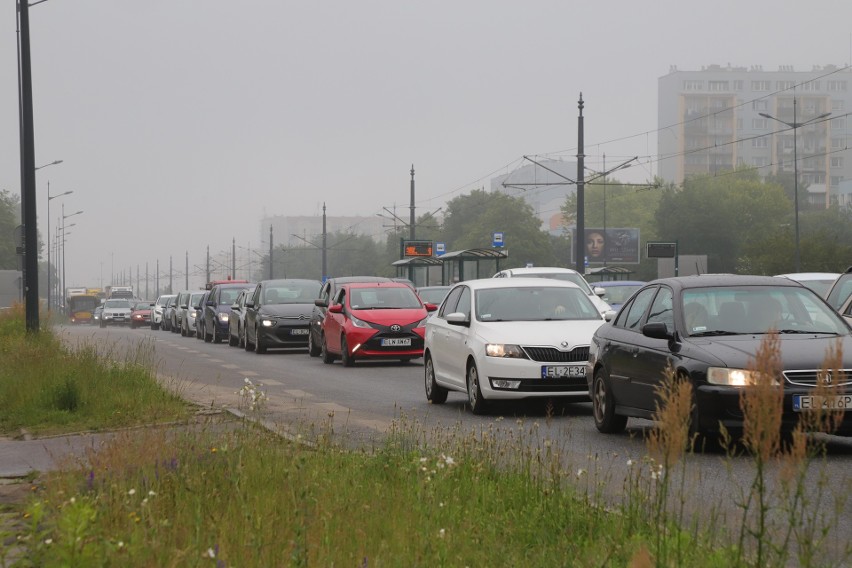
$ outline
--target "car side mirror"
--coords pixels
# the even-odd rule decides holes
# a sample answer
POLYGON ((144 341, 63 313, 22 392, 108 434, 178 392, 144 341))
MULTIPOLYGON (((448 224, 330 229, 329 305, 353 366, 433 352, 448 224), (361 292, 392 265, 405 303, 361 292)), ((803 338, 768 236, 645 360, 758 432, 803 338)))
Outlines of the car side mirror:
POLYGON ((669 340, 673 339, 673 334, 669 332, 665 323, 659 322, 645 324, 642 328, 642 332, 644 336, 656 339, 669 340))
POLYGON ((251 300, 246 300, 245 305, 245 307, 250 308, 255 306, 255 303, 251 300))
POLYGON ((319 307, 326 308, 328 307, 327 301, 323 299, 318 299, 314 300, 314 305, 319 307))
POLYGON ((613 310, 609 310, 604 313, 604 317, 605 321, 609 322, 613 320, 617 314, 617 311, 613 310))
POLYGON ((452 325, 465 326, 470 326, 467 315, 461 312, 454 312, 447 315, 446 318, 447 322, 452 325))
POLYGON ((597 296, 602 298, 606 293, 606 289, 602 287, 594 287, 593 290, 595 294, 597 296))
POLYGON ((239 305, 238 303, 234 303, 231 305, 231 309, 234 310, 239 309, 239 305))
POLYGON ((210 300, 209 300, 205 302, 206 307, 207 306, 216 306, 216 304, 214 301, 210 300))
POLYGON ((335 305, 328 307, 328 311, 332 313, 338 314, 343 313, 343 305, 341 304, 335 304, 335 305))
POLYGON ((425 303, 424 306, 426 308, 427 312, 433 312, 437 310, 438 306, 432 303, 425 303))

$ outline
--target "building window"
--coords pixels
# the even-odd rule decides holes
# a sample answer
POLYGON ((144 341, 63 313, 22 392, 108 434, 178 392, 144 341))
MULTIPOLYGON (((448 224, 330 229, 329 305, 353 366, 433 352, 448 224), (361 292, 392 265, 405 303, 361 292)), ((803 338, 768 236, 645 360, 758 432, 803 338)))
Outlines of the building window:
POLYGON ((794 81, 777 81, 776 84, 776 89, 780 91, 792 89, 794 87, 795 83, 794 81))
POLYGON ((827 83, 828 91, 833 92, 847 92, 847 82, 842 80, 829 80, 827 83))
POLYGON ((708 81, 708 91, 729 91, 729 81, 716 81, 710 80, 712 81, 708 81))
POLYGON ((832 100, 832 111, 843 111, 845 108, 845 101, 841 99, 842 100, 832 100))
POLYGON ((839 168, 843 167, 843 157, 832 157, 830 162, 830 166, 833 168, 839 168))
POLYGON ((832 138, 831 141, 831 148, 834 149, 839 149, 844 148, 845 144, 844 145, 845 140, 842 138, 832 138))
POLYGON ((845 130, 846 126, 845 122, 845 118, 835 118, 830 121, 830 125, 831 129, 840 130, 845 130))
POLYGON ((737 118, 736 121, 736 129, 738 130, 742 130, 743 128, 743 119, 741 118, 737 118))
POLYGON ((684 91, 698 91, 703 90, 703 81, 699 80, 684 80, 684 91))
POLYGON ((762 130, 767 129, 768 125, 768 119, 764 118, 756 118, 752 120, 752 129, 762 130))
POLYGON ((769 161, 768 158, 764 157, 752 157, 751 162, 752 162, 752 166, 757 167, 764 167, 769 165, 769 161))
POLYGON ((742 80, 734 80, 733 83, 734 90, 739 91, 745 90, 744 89, 744 81, 742 80))
POLYGON ((756 111, 768 111, 768 101, 764 99, 759 99, 761 100, 756 100, 752 102, 752 109, 756 111))
POLYGON ((815 80, 813 81, 809 81, 802 83, 801 87, 803 91, 820 91, 820 80, 815 80))
POLYGON ((768 140, 766 136, 752 139, 752 148, 768 148, 768 140))
POLYGON ((751 83, 752 87, 752 91, 769 91, 771 88, 771 82, 767 80, 761 80, 759 81, 752 81, 751 83))

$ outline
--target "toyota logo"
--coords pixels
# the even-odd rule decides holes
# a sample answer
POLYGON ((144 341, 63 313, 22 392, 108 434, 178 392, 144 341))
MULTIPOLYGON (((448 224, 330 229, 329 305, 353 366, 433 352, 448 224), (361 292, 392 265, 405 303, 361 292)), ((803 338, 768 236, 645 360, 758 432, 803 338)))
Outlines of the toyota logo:
POLYGON ((394 332, 399 332, 403 329, 402 328, 399 324, 394 324, 390 326, 390 330, 394 332))

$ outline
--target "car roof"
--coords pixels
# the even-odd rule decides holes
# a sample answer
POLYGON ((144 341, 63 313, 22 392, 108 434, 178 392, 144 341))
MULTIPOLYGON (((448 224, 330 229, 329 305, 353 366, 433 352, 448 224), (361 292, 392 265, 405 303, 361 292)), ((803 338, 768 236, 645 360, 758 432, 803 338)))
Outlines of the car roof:
POLYGON ((562 280, 551 279, 533 278, 514 277, 509 279, 501 278, 489 278, 469 280, 462 282, 456 285, 465 285, 475 290, 506 288, 529 287, 541 288, 542 287, 557 287, 574 288, 580 290, 585 294, 584 290, 574 283, 562 280))
POLYGON ((608 281, 594 282, 589 284, 596 287, 609 287, 624 286, 631 285, 629 286, 643 285, 647 283, 646 281, 619 280, 613 281, 608 281))
POLYGON ((840 275, 840 273, 810 272, 805 273, 792 273, 775 275, 778 277, 783 277, 799 281, 822 280, 828 280, 835 281, 840 275))
POLYGON ((411 286, 401 282, 393 281, 388 281, 366 282, 358 282, 344 283, 339 287, 348 289, 353 288, 402 288, 411 290, 411 286))
POLYGON ((308 283, 320 285, 320 281, 312 279, 292 278, 281 278, 279 279, 271 279, 263 280, 259 282, 261 285, 266 286, 272 284, 295 283, 308 283))
POLYGON ((417 291, 424 290, 437 290, 448 289, 452 287, 451 285, 435 285, 433 286, 424 286, 416 288, 417 291))
POLYGON ((517 267, 519 268, 506 269, 499 272, 496 274, 509 274, 513 276, 517 275, 532 274, 568 273, 574 273, 579 274, 577 271, 572 269, 559 267, 517 267))
POLYGON ((772 276, 743 275, 727 274, 704 274, 656 279, 646 284, 668 284, 673 287, 685 289, 692 288, 738 286, 746 286, 750 285, 763 286, 803 287, 803 285, 794 280, 772 276))
POLYGON ((343 277, 336 277, 330 278, 326 281, 332 281, 338 284, 352 283, 363 282, 388 282, 393 281, 389 278, 376 276, 347 276, 343 277))

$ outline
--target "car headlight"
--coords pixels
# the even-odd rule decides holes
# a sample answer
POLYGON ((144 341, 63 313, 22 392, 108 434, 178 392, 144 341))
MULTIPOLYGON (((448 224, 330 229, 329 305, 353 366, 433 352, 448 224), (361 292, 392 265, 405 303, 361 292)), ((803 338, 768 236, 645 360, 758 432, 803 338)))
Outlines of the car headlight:
POLYGON ((275 320, 268 318, 264 318, 262 319, 261 320, 261 325, 264 327, 271 327, 275 326, 277 322, 275 320))
POLYGON ((428 314, 427 316, 417 323, 414 327, 418 328, 425 327, 426 323, 430 316, 428 314))
POLYGON ((493 357, 526 359, 527 357, 520 346, 512 344, 486 344, 485 349, 487 356, 493 357))
POLYGON ((218 318, 220 322, 224 323, 229 321, 229 314, 225 313, 218 313, 218 318))
MULTIPOLYGON (((757 384, 760 379, 760 374, 753 371, 741 369, 713 367, 709 367, 707 371, 707 380, 710 384, 739 387, 749 386, 757 384)), ((777 386, 781 383, 774 377, 771 381, 772 386, 777 386)))
POLYGON ((350 315, 350 320, 353 326, 360 328, 372 329, 372 325, 360 319, 350 315))

